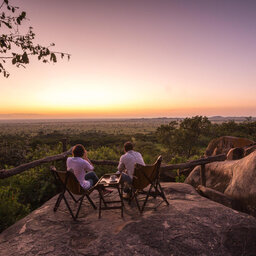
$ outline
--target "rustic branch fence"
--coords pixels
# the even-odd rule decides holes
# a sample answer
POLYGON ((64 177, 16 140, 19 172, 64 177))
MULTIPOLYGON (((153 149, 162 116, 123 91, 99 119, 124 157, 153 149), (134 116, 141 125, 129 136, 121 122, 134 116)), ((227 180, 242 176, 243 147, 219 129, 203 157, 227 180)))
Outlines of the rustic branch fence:
MULTIPOLYGON (((164 165, 161 166, 160 171, 167 171, 178 170, 178 175, 181 175, 185 169, 191 169, 196 166, 200 165, 201 167, 200 175, 201 179, 201 185, 205 186, 206 182, 205 171, 205 165, 209 163, 219 161, 223 161, 227 159, 225 154, 220 155, 212 156, 209 157, 178 164, 164 165)), ((0 179, 4 179, 21 173, 27 170, 43 164, 58 161, 65 161, 66 157, 71 154, 72 148, 62 153, 52 156, 45 157, 45 158, 33 161, 29 163, 23 164, 17 167, 9 169, 8 170, 4 169, 0 170, 0 179)), ((106 166, 110 166, 117 167, 119 161, 103 160, 90 160, 95 165, 106 166)), ((66 150, 66 144, 67 143, 63 142, 63 150, 66 150)))

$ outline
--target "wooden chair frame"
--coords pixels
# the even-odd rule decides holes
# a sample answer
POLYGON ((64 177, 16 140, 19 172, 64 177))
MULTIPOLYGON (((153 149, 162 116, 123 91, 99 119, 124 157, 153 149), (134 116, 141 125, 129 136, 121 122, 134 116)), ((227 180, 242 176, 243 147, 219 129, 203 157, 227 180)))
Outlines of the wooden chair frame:
POLYGON ((90 193, 96 188, 92 187, 88 190, 84 190, 80 185, 72 171, 58 171, 53 165, 50 169, 52 172, 54 176, 56 181, 60 183, 62 187, 62 190, 58 197, 53 210, 56 212, 60 204, 63 199, 72 217, 75 221, 78 217, 84 197, 86 197, 94 209, 98 209, 97 208, 94 203, 90 197, 90 193), (66 198, 65 193, 68 192, 74 202, 79 204, 76 211, 74 213, 72 210, 66 198), (69 187, 69 180, 72 179, 72 182, 77 184, 73 184, 79 189, 74 190, 70 185, 69 187), (75 198, 73 194, 79 195, 81 196, 77 199, 75 198))
POLYGON ((160 167, 162 159, 162 158, 160 155, 157 160, 153 166, 144 166, 137 164, 135 165, 135 169, 132 186, 131 187, 131 194, 129 202, 130 204, 133 199, 135 199, 137 207, 141 214, 144 210, 150 196, 154 198, 159 197, 163 199, 156 207, 154 207, 155 211, 164 201, 168 206, 170 204, 169 203, 162 188, 160 184, 160 167), (138 196, 140 194, 146 194, 145 198, 142 206, 140 206, 138 196), (142 170, 146 168, 145 167, 153 168, 153 170, 148 176, 148 173, 144 170, 142 170), (144 178, 145 187, 138 186, 139 183, 140 185, 140 179, 142 179, 144 178), (149 190, 140 192, 142 188, 143 189, 146 188, 149 184, 150 186, 149 190), (139 172, 143 173, 142 174, 141 178, 139 179, 136 175, 139 172), (135 178, 136 182, 133 182, 135 178))

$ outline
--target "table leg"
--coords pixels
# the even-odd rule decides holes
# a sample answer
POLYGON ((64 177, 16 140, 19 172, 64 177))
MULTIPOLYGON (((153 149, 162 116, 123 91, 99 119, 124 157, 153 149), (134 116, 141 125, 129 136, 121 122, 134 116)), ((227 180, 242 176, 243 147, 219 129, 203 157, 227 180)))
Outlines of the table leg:
POLYGON ((99 215, 98 217, 100 220, 101 216, 101 208, 102 202, 101 193, 99 190, 99 200, 100 198, 99 203, 99 215))
POLYGON ((123 210, 124 206, 123 201, 123 190, 121 186, 121 190, 119 186, 117 187, 119 195, 121 202, 121 216, 123 219, 123 210))

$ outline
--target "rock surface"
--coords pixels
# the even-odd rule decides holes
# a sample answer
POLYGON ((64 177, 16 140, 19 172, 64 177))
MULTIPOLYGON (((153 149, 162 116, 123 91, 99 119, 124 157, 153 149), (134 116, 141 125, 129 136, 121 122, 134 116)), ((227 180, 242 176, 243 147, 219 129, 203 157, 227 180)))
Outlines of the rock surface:
MULTIPOLYGON (((228 196, 237 201, 237 205, 243 210, 247 211, 256 216, 256 186, 254 181, 256 180, 256 151, 243 158, 238 160, 228 160, 221 162, 215 162, 207 164, 205 167, 206 187, 211 188, 223 193, 228 196)), ((194 169, 186 179, 185 183, 192 185, 196 188, 200 183, 200 166, 194 167, 194 169)))
POLYGON ((255 142, 246 138, 235 137, 231 136, 221 136, 223 137, 216 138, 211 141, 210 142, 207 147, 206 149, 205 156, 214 156, 220 154, 227 154, 230 149, 233 148, 239 147, 240 148, 250 145, 254 143, 255 142))
MULTIPOLYGON (((63 201, 57 212, 53 213, 53 207, 56 200, 56 196, 50 200, 41 207, 0 234, 0 249, 1 255, 70 255, 187 255, 256 255, 256 218, 239 212, 200 196, 191 185, 177 183, 168 183, 163 184, 170 206, 163 204, 155 211, 147 207, 144 213, 140 215, 134 202, 130 206, 125 201, 124 218, 122 219, 119 210, 102 211, 102 218, 98 220, 98 211, 89 206, 88 202, 84 200, 78 221, 74 223, 63 201)), ((94 190, 92 198, 98 204, 98 193, 94 190)), ((155 206, 155 201, 151 198, 149 206, 155 206)), ((110 197, 117 197, 117 193, 113 192, 110 197)))
POLYGON ((228 151, 227 156, 227 160, 235 160, 240 159, 250 154, 255 151, 256 151, 256 145, 254 142, 254 144, 249 146, 232 148, 228 151))

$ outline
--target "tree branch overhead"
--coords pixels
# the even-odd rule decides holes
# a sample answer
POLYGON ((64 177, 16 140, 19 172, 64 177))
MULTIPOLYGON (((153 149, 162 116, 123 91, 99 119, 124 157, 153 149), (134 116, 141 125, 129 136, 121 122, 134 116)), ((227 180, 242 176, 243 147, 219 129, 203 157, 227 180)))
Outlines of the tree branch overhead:
POLYGON ((19 31, 19 27, 23 25, 23 21, 27 20, 27 16, 25 11, 22 11, 17 15, 19 7, 13 6, 9 3, 9 0, 4 0, 0 6, 0 29, 3 28, 8 32, 0 35, 0 72, 4 77, 8 78, 10 74, 6 67, 7 62, 11 61, 11 64, 17 67, 24 67, 30 63, 30 56, 37 56, 38 60, 44 63, 50 63, 48 62, 56 63, 58 54, 62 58, 66 57, 70 60, 70 55, 71 54, 57 51, 52 51, 51 48, 56 45, 52 44, 49 46, 45 46, 38 44, 34 43, 35 38, 35 34, 32 27, 28 27, 28 33, 22 34, 19 31))

